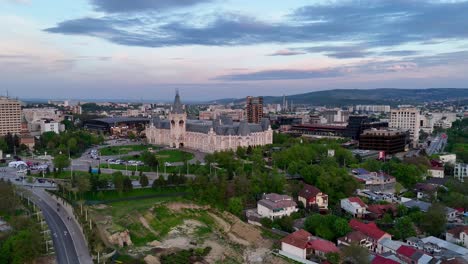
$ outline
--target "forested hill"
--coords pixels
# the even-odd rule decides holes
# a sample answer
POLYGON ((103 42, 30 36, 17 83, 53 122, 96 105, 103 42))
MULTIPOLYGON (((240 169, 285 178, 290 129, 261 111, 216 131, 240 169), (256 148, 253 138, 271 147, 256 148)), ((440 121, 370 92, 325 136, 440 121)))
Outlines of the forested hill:
MULTIPOLYGON (((468 88, 442 88, 420 89, 404 89, 385 88, 381 89, 340 89, 312 92, 301 94, 291 95, 287 95, 287 100, 291 101, 295 104, 324 105, 334 106, 343 105, 370 104, 387 104, 392 105, 421 103, 425 102, 445 100, 459 100, 468 99, 468 88)), ((264 96, 264 103, 282 103, 284 97, 280 96, 264 96)), ((213 101, 219 103, 243 103, 245 98, 239 99, 224 99, 213 101)))

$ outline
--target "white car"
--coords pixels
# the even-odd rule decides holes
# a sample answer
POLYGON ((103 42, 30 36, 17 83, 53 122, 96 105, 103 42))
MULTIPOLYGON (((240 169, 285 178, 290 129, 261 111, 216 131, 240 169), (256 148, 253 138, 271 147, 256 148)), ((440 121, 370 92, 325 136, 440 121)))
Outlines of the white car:
POLYGON ((28 167, 28 165, 23 161, 13 161, 9 163, 8 166, 8 167, 13 168, 18 168, 20 166, 24 166, 28 167))

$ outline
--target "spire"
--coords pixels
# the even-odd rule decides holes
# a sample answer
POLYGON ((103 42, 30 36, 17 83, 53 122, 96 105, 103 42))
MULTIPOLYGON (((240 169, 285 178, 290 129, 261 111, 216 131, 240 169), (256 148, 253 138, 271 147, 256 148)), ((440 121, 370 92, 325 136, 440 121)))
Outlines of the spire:
POLYGON ((176 94, 173 106, 172 113, 179 114, 185 113, 184 112, 183 107, 181 102, 180 99, 179 91, 177 90, 176 89, 176 94))

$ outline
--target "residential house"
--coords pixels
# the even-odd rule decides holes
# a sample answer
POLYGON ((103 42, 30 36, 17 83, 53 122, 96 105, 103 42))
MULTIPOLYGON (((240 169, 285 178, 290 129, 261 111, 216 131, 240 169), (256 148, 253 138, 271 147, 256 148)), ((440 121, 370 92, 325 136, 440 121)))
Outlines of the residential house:
POLYGON ((431 263, 433 257, 423 252, 423 251, 410 246, 402 245, 397 251, 397 255, 404 263, 411 264, 426 264, 431 263))
POLYGON ((414 187, 414 192, 415 190, 417 199, 425 199, 423 198, 431 199, 432 196, 436 197, 438 188, 436 185, 425 183, 416 183, 414 187))
POLYGON ((446 234, 446 240, 449 242, 456 244, 461 245, 467 248, 468 248, 468 226, 458 226, 447 231, 446 234))
MULTIPOLYGON (((431 206, 432 205, 431 203, 415 200, 410 199, 406 198, 402 198, 402 203, 405 207, 410 208, 414 208, 414 207, 418 208, 423 212, 427 212, 431 206)), ((446 207, 446 214, 447 220, 452 220, 456 218, 457 216, 457 212, 456 210, 452 208, 446 207)))
POLYGON ((374 255, 376 256, 372 259, 371 264, 399 264, 401 263, 397 261, 389 258, 384 257, 380 255, 374 255))
POLYGON ((335 252, 339 252, 339 250, 333 242, 316 237, 312 236, 310 233, 302 229, 287 236, 281 240, 281 250, 291 255, 298 257, 302 259, 307 259, 311 256, 316 256, 324 258, 326 254, 335 252))
POLYGON ((363 233, 359 231, 352 231, 345 236, 337 239, 337 243, 339 247, 341 245, 348 246, 352 244, 356 244, 369 250, 372 250, 373 242, 369 240, 368 236, 363 233))
POLYGON ((349 197, 351 198, 346 198, 341 200, 341 208, 352 215, 357 218, 362 218, 366 215, 367 211, 366 212, 367 205, 358 197, 349 197))
POLYGON ((400 241, 396 241, 388 238, 386 238, 379 241, 378 252, 376 253, 382 254, 387 253, 396 254, 396 252, 400 247, 400 246, 404 245, 404 242, 400 241))
POLYGON ((367 216, 370 219, 380 219, 384 217, 384 215, 388 213, 392 215, 392 216, 396 216, 397 212, 397 207, 393 204, 372 204, 374 205, 369 205, 367 208, 368 213, 367 216))
POLYGON ((395 192, 395 186, 396 182, 396 178, 383 172, 370 172, 364 169, 360 168, 352 170, 352 174, 355 179, 359 182, 363 184, 365 189, 376 192, 393 193, 395 192))
POLYGON ((420 239, 412 237, 407 239, 407 244, 418 249, 423 251, 438 259, 448 259, 456 257, 461 257, 468 261, 468 249, 442 239, 431 236, 420 239))
POLYGON ((428 176, 436 178, 444 178, 444 167, 434 166, 432 166, 432 167, 428 169, 428 176))
POLYGON ((298 211, 297 205, 290 196, 277 194, 275 192, 270 194, 265 194, 262 200, 258 201, 257 206, 257 213, 263 218, 275 219, 284 217, 285 216, 289 216, 293 213, 298 211))
POLYGON ((311 185, 305 184, 302 190, 299 192, 298 197, 298 201, 302 203, 304 207, 308 208, 316 206, 319 210, 328 210, 328 195, 327 195, 322 192, 316 187, 311 185))
POLYGON ((368 223, 364 223, 358 220, 354 219, 352 219, 349 223, 349 225, 353 230, 358 231, 362 233, 366 236, 368 241, 372 243, 370 250, 375 252, 382 251, 379 247, 379 242, 386 238, 391 239, 392 237, 391 235, 385 232, 378 228, 376 224, 373 222, 368 223))

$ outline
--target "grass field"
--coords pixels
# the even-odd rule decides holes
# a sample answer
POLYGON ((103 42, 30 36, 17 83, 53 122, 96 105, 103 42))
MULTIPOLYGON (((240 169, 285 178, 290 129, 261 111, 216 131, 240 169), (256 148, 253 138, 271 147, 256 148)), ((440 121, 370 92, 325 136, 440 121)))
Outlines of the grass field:
POLYGON ((100 155, 105 156, 120 155, 124 155, 130 153, 128 152, 137 151, 141 151, 148 150, 148 148, 157 149, 157 147, 149 145, 125 145, 121 146, 111 146, 100 149, 100 155))

